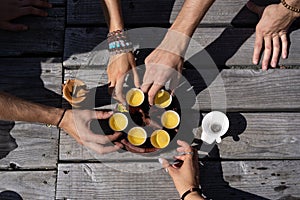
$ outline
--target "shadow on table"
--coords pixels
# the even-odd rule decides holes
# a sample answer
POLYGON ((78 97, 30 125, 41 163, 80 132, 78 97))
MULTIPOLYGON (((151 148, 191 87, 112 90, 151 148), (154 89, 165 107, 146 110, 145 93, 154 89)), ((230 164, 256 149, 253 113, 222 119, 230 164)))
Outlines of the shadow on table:
MULTIPOLYGON (((61 107, 61 96, 50 90, 45 88, 43 80, 41 78, 42 73, 41 64, 43 62, 47 62, 47 60, 42 58, 26 58, 28 59, 19 58, 15 59, 11 58, 0 58, 0 92, 4 92, 20 98, 26 100, 33 102, 38 103, 45 105, 57 107, 61 107)), ((11 121, 0 121, 0 159, 2 159, 8 155, 12 151, 18 147, 15 138, 13 138, 10 132, 14 128, 15 123, 11 121)), ((47 70, 43 72, 46 78, 48 73, 52 72, 47 70)), ((51 62, 55 63, 61 61, 52 60, 51 62)), ((55 84, 61 84, 59 83, 52 83, 55 84)))
MULTIPOLYGON (((203 165, 200 164, 200 170, 201 174, 199 180, 204 194, 208 199, 221 200, 228 200, 226 199, 235 200, 268 200, 268 199, 260 196, 231 187, 228 182, 224 180, 224 179, 221 162, 219 161, 213 161, 203 160, 202 163, 203 165)), ((221 159, 220 156, 218 146, 217 148, 216 144, 210 153, 210 155, 217 159, 221 159)))
POLYGON ((23 197, 22 199, 21 195, 14 191, 6 190, 7 191, 0 192, 0 199, 3 200, 23 200, 23 197))

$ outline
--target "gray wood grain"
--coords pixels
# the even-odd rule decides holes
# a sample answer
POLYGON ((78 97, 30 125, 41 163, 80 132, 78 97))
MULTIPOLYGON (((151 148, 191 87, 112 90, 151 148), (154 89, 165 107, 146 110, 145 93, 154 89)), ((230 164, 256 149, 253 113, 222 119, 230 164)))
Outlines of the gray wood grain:
MULTIPOLYGON (((135 163, 115 163, 110 166, 103 164, 93 164, 89 163, 75 164, 59 164, 57 186, 57 194, 56 198, 61 199, 65 198, 78 199, 126 199, 128 198, 137 200, 144 199, 178 199, 179 197, 169 175, 162 170, 153 170, 153 166, 158 166, 158 163, 135 163), (144 173, 127 173, 122 170, 126 168, 134 168, 143 165, 144 167, 144 173)), ((204 162, 204 166, 200 167, 201 177, 200 182, 205 193, 209 198, 218 199, 279 199, 291 196, 296 198, 300 196, 299 189, 299 175, 297 172, 299 169, 299 161, 251 161, 229 162, 223 161, 222 163, 218 162, 204 162)))
MULTIPOLYGON (((219 66, 237 67, 248 67, 253 68, 252 60, 253 48, 255 38, 254 29, 248 28, 234 28, 230 27, 226 28, 198 28, 195 32, 184 59, 196 65, 205 63, 212 59, 213 63, 219 66)), ((92 65, 106 65, 109 57, 107 49, 107 45, 105 40, 107 32, 107 28, 98 28, 90 27, 88 28, 67 28, 66 33, 64 60, 64 66, 68 67, 92 65), (98 59, 92 60, 92 58, 97 53, 98 59)), ((142 28, 140 29, 132 29, 129 31, 129 35, 135 47, 143 53, 137 55, 140 60, 139 65, 143 64, 143 60, 147 54, 151 52, 142 50, 146 48, 155 48, 161 41, 167 29, 159 28, 142 28)), ((300 62, 299 50, 300 38, 300 31, 298 30, 290 34, 291 45, 289 51, 289 58, 285 60, 281 59, 278 65, 291 66, 298 66, 300 62)))
POLYGON ((62 72, 62 66, 60 58, 1 58, 0 61, 0 90, 6 92, 24 99, 48 105, 57 107, 61 106, 61 94, 62 72))
POLYGON ((58 129, 55 127, 48 128, 43 124, 32 124, 20 122, 16 122, 12 129, 9 128, 5 130, 3 125, 5 125, 2 121, 1 126, 1 143, 0 141, 1 151, 0 168, 5 169, 33 168, 40 169, 56 168, 57 159, 58 153, 58 129))
MULTIPOLYGON (((197 101, 196 99, 195 109, 206 110, 214 110, 218 109, 232 111, 299 111, 299 102, 300 104, 299 95, 300 87, 298 82, 299 80, 299 70, 295 69, 290 69, 282 70, 280 69, 264 71, 235 69, 233 70, 223 70, 211 83, 208 88, 207 88, 197 95, 197 101), (225 97, 224 94, 224 88, 225 90, 225 97)), ((197 84, 199 75, 192 72, 190 74, 194 74, 194 78, 191 78, 192 85, 197 84)))
MULTIPOLYGON (((166 0, 154 1, 148 0, 144 1, 132 0, 124 0, 122 3, 122 8, 124 19, 126 26, 139 26, 168 25, 174 21, 183 4, 184 0, 166 0)), ((236 25, 253 25, 258 18, 247 9, 243 8, 247 1, 240 0, 222 1, 218 0, 210 9, 200 25, 212 25, 210 24, 227 25, 233 24, 236 25)), ((92 0, 88 1, 78 0, 80 1, 68 1, 67 7, 68 11, 67 24, 105 24, 105 20, 102 11, 100 2, 92 0)))
MULTIPOLYGON (((23 99, 50 106, 61 107, 61 94, 62 68, 61 59, 55 58, 0 58, 0 90, 19 97, 23 99)), ((1 122, 0 129, 0 142, 1 155, 0 166, 2 168, 53 168, 56 166, 58 151, 58 135, 59 131, 55 128, 48 128, 44 125, 19 122, 15 124, 12 122, 1 122)))
MULTIPOLYGON (((202 144, 200 150, 209 153, 210 157, 218 159, 220 158, 229 159, 299 159, 299 143, 300 139, 299 128, 299 113, 228 113, 230 124, 229 130, 220 144, 218 144, 219 149, 216 153, 216 147, 202 144)), ((60 136, 60 160, 77 161, 81 160, 92 161, 98 160, 103 162, 118 161, 143 160, 153 160, 162 155, 150 156, 146 157, 137 155, 129 152, 121 153, 117 152, 104 155, 99 155, 76 143, 77 142, 63 131, 60 136)), ((170 158, 176 153, 174 152, 169 152, 162 156, 170 158)), ((201 131, 197 133, 201 136, 201 131)), ((204 155, 200 155, 202 158, 204 155)))
POLYGON ((15 20, 15 23, 25 24, 29 26, 29 30, 22 32, 13 32, 0 30, 0 56, 2 57, 6 56, 29 55, 42 55, 53 54, 51 55, 62 53, 63 49, 64 26, 65 8, 53 8, 48 10, 49 17, 44 17, 28 16, 15 20))
POLYGON ((55 191, 56 171, 19 171, 15 172, 7 171, 2 171, 0 174, 1 185, 0 188, 0 199, 15 199, 13 200, 22 199, 35 199, 37 200, 55 199, 55 191))

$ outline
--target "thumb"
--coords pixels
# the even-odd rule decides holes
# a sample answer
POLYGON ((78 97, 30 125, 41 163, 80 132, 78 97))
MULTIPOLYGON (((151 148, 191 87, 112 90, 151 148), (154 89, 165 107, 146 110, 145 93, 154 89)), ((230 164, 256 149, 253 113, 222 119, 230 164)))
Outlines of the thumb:
POLYGON ((0 29, 11 31, 23 31, 28 30, 28 27, 26 25, 20 24, 15 24, 8 22, 4 21, 6 22, 1 22, 0 25, 0 29))
POLYGON ((107 112, 99 111, 95 111, 96 115, 96 119, 106 119, 110 117, 113 113, 113 111, 107 112))
POLYGON ((252 2, 253 1, 248 1, 246 5, 248 9, 254 13, 259 14, 257 15, 261 16, 263 12, 265 7, 263 6, 259 6, 252 2))

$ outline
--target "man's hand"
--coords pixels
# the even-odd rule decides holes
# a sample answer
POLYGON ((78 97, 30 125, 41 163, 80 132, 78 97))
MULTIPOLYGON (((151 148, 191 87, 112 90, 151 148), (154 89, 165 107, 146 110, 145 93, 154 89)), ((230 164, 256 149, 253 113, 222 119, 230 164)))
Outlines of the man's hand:
POLYGON ((256 27, 256 32, 254 48, 253 59, 253 64, 258 64, 259 62, 261 51, 264 46, 264 54, 262 62, 262 69, 266 71, 270 64, 274 69, 277 66, 280 55, 280 51, 283 59, 287 58, 288 54, 288 40, 287 35, 288 29, 292 23, 300 15, 286 8, 281 4, 273 4, 266 7, 257 6, 253 2, 249 1, 246 6, 253 12, 262 17, 256 27))
POLYGON ((116 55, 111 57, 107 68, 108 79, 109 83, 109 89, 111 94, 114 90, 113 97, 122 103, 126 103, 123 93, 123 86, 127 72, 131 71, 132 70, 134 81, 135 86, 138 87, 140 86, 138 74, 136 69, 136 65, 135 58, 131 51, 127 53, 118 54, 116 55))
POLYGON ((60 124, 60 128, 61 128, 74 138, 77 142, 100 154, 102 154, 117 151, 124 146, 120 143, 115 143, 115 145, 105 146, 104 145, 109 143, 119 138, 122 133, 115 133, 111 135, 106 136, 93 133, 90 129, 90 122, 94 119, 105 119, 111 116, 112 112, 93 111, 85 110, 78 110, 72 109, 74 110, 67 110, 64 117, 60 124))
POLYGON ((145 59, 146 69, 143 80, 143 84, 141 88, 144 93, 148 93, 148 100, 150 105, 153 105, 154 98, 157 92, 165 85, 167 81, 171 80, 170 87, 171 90, 175 89, 176 86, 180 78, 180 75, 182 71, 183 63, 183 58, 180 56, 162 49, 156 49, 145 59))
POLYGON ((47 16, 47 12, 44 11, 38 8, 51 8, 52 6, 51 4, 45 1, 41 0, 1 0, 0 4, 0 29, 12 31, 19 31, 26 30, 29 28, 25 25, 21 24, 14 24, 10 22, 12 20, 22 16, 28 15, 47 16))

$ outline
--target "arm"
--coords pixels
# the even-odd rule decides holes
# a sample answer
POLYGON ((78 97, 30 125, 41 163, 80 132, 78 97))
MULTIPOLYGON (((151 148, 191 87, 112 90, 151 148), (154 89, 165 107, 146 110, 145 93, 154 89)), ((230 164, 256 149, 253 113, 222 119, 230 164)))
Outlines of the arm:
POLYGON ((79 143, 95 151, 100 154, 116 151, 124 145, 118 144, 111 146, 103 146, 111 141, 115 140, 122 134, 118 133, 109 136, 99 135, 94 134, 90 129, 89 126, 90 121, 94 119, 104 119, 109 117, 112 114, 110 113, 98 111, 80 110, 67 110, 63 116, 64 109, 51 107, 29 102, 10 95, 5 93, 0 93, 0 111, 1 109, 0 118, 2 120, 20 121, 31 122, 35 122, 49 124, 57 126, 59 122, 59 125, 59 127, 63 129, 70 135, 79 143), (61 122, 58 121, 62 118, 61 122))
POLYGON ((173 90, 179 80, 183 65, 183 58, 185 54, 186 48, 188 47, 189 41, 198 25, 203 18, 209 8, 213 4, 214 0, 186 0, 184 3, 182 8, 160 45, 145 59, 146 71, 144 76, 142 88, 143 92, 147 92, 149 97, 148 101, 152 106, 154 97, 163 85, 165 85, 168 80, 171 79, 170 89, 173 90))
MULTIPOLYGON (((256 27, 255 40, 253 56, 253 63, 258 65, 261 53, 264 46, 264 55, 262 61, 262 69, 266 71, 270 64, 274 69, 277 66, 281 50, 281 55, 283 59, 286 59, 288 55, 288 38, 287 33, 289 28, 292 23, 296 18, 300 17, 300 13, 291 10, 284 6, 283 3, 275 4, 270 5, 264 8, 265 7, 258 6, 253 3, 249 1, 246 6, 252 11, 258 14, 261 18, 259 22, 256 27)), ((292 7, 300 9, 300 0, 285 0, 286 3, 292 7)))
MULTIPOLYGON (((107 70, 109 85, 109 90, 112 95, 116 99, 120 102, 125 104, 126 102, 123 93, 123 86, 125 79, 127 73, 132 70, 134 81, 135 86, 139 88, 139 79, 138 74, 136 70, 136 65, 135 58, 132 52, 130 50, 129 52, 121 53, 111 56, 108 65, 107 70)), ((109 28, 109 32, 112 33, 119 30, 124 30, 124 24, 122 16, 120 0, 102 0, 102 5, 106 20, 109 28)))

